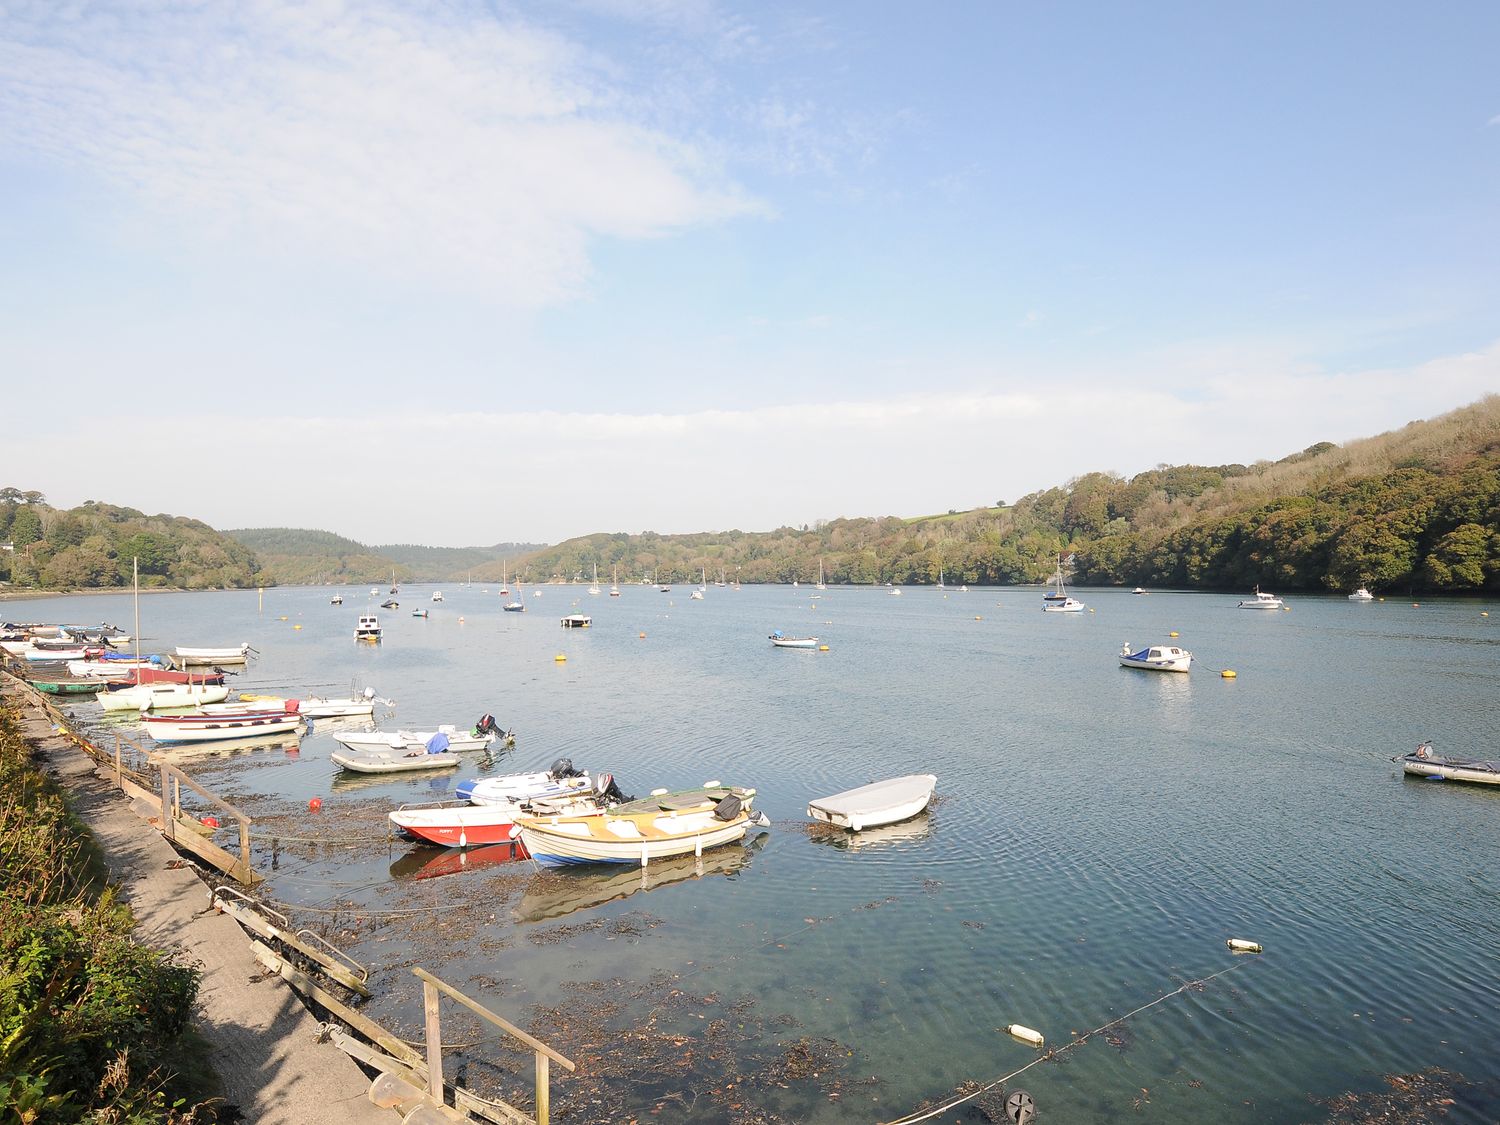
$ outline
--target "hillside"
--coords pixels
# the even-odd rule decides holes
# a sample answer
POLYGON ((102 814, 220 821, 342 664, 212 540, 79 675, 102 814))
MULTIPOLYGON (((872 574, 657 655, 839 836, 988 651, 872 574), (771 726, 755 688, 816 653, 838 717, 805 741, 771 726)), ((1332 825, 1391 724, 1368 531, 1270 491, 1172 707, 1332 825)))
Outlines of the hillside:
POLYGON ((0 552, 0 579, 18 588, 65 589, 127 586, 132 580, 132 557, 139 559, 141 586, 199 589, 249 587, 257 584, 257 560, 252 550, 197 520, 161 514, 149 516, 133 509, 91 501, 70 510, 59 510, 47 505, 41 493, 0 488, 0 541, 13 543, 13 550, 0 552))
POLYGON ((471 569, 478 579, 485 564, 493 562, 497 576, 500 572, 499 560, 539 549, 535 544, 501 544, 491 547, 450 548, 403 545, 369 546, 326 531, 288 528, 234 529, 224 533, 256 552, 268 584, 350 583, 389 583, 393 573, 397 581, 461 581, 471 569))
POLYGON ((1280 590, 1341 590, 1363 585, 1392 590, 1455 592, 1500 589, 1500 395, 1448 414, 1343 446, 1321 443, 1278 460, 1251 465, 1163 466, 1129 478, 1097 471, 1005 506, 920 518, 856 518, 763 533, 735 531, 674 536, 598 534, 577 538, 525 557, 518 565, 533 579, 588 577, 596 564, 602 578, 618 567, 621 580, 695 581, 701 572, 749 582, 814 581, 821 562, 829 583, 934 583, 1012 583, 1045 581, 1060 554, 1072 555, 1075 580, 1098 584, 1246 589, 1258 583, 1280 590))

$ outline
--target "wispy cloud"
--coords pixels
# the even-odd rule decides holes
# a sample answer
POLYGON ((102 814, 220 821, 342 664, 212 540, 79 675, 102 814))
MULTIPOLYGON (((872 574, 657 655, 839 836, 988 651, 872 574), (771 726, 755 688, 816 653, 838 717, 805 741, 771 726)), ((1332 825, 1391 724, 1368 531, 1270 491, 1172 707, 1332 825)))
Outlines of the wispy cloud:
MULTIPOLYGON (((10 6, 0 29, 0 145, 11 157, 71 166, 109 185, 123 186, 145 206, 204 237, 253 240, 267 252, 335 257, 399 276, 473 286, 506 303, 542 304, 576 294, 589 276, 588 242, 595 237, 638 239, 761 211, 700 146, 641 123, 648 118, 616 84, 610 62, 554 33, 475 3, 413 8, 267 3, 64 6, 48 2, 10 6)), ((701 5, 659 3, 660 14, 701 5)))

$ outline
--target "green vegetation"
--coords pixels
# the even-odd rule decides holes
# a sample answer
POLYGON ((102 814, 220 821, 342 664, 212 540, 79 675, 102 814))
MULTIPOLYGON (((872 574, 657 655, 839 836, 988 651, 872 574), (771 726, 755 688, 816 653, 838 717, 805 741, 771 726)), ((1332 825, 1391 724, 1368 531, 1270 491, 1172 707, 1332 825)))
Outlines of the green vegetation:
POLYGON ((199 981, 195 970, 130 941, 131 915, 104 883, 87 831, 71 816, 54 784, 32 764, 14 712, 0 707, 0 964, 0 1118, 8 1122, 85 1122, 118 1125, 191 1122, 200 1118, 182 1106, 194 1095, 178 1072, 185 1058, 198 1053, 189 1027, 199 981))
POLYGON ((57 590, 125 586, 131 584, 133 556, 139 559, 141 586, 197 589, 255 586, 256 564, 252 552, 197 520, 164 515, 147 516, 143 512, 92 501, 67 511, 50 508, 39 492, 23 492, 12 487, 0 489, 0 541, 12 541, 14 550, 0 552, 0 578, 15 586, 57 590))
POLYGON ((448 548, 407 545, 370 546, 324 531, 286 528, 236 529, 224 533, 255 553, 262 565, 261 584, 366 583, 382 584, 390 581, 393 571, 397 581, 460 581, 471 569, 478 579, 488 566, 499 577, 500 562, 537 549, 537 544, 501 544, 491 547, 448 548))
POLYGON ((1280 590, 1342 590, 1360 586, 1417 591, 1456 592, 1500 589, 1500 396, 1490 396, 1470 407, 1342 447, 1324 442, 1270 464, 1158 467, 1128 479, 1099 471, 1021 498, 1013 505, 919 518, 839 519, 800 529, 668 536, 599 534, 574 539, 523 558, 519 565, 532 580, 587 578, 596 564, 602 578, 618 566, 622 582, 658 575, 662 581, 696 580, 700 572, 748 582, 813 581, 822 562, 829 583, 933 583, 1001 584, 1045 581, 1060 554, 1072 556, 1075 580, 1095 584, 1245 589, 1258 583, 1280 590))

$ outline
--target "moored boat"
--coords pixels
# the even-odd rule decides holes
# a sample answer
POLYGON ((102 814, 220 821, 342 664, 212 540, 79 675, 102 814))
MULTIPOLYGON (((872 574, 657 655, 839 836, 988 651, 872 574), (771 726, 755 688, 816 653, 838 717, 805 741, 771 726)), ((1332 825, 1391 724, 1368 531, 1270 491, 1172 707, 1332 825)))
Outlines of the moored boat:
POLYGON ((187 716, 142 716, 141 721, 146 731, 156 742, 196 742, 295 732, 302 721, 300 715, 281 710, 219 716, 203 714, 187 716))
POLYGON ((1374 597, 1367 588, 1362 586, 1352 593, 1348 595, 1348 600, 1355 602, 1371 602, 1375 600, 1374 597))
MULTIPOLYGON (((457 767, 463 760, 452 751, 446 738, 440 733, 434 734, 427 745, 408 746, 370 745, 356 747, 344 745, 330 754, 330 761, 344 769, 362 773, 376 774, 431 770, 457 767)), ((343 743, 343 737, 336 735, 336 739, 343 743)))
POLYGON ((582 816, 517 817, 522 843, 535 861, 545 866, 603 863, 649 864, 650 860, 685 854, 701 855, 703 851, 742 839, 752 823, 770 823, 750 810, 755 790, 707 785, 701 789, 657 794, 644 800, 626 803, 608 811, 582 816))
POLYGON ((372 614, 360 614, 354 634, 356 640, 378 642, 381 638, 381 628, 379 624, 378 615, 372 614))
POLYGON ((104 681, 96 678, 72 679, 71 680, 29 679, 30 685, 43 693, 57 695, 79 695, 99 692, 104 685, 104 681))
POLYGON ((178 665, 203 664, 242 664, 247 662, 251 647, 247 642, 237 647, 187 647, 179 646, 174 649, 174 655, 178 665))
POLYGON ((1241 600, 1236 608, 1245 608, 1261 610, 1276 610, 1284 608, 1284 603, 1281 598, 1269 593, 1262 592, 1257 584, 1254 588, 1254 597, 1250 600, 1241 600))
POLYGON ((1432 780, 1449 780, 1477 784, 1500 785, 1500 760, 1494 759, 1487 760, 1455 758, 1437 754, 1433 750, 1430 742, 1423 742, 1411 753, 1396 759, 1401 762, 1404 773, 1432 780))
POLYGON ((422 731, 399 730, 394 732, 337 733, 333 737, 349 750, 403 750, 425 749, 436 735, 443 735, 448 750, 456 752, 483 749, 502 736, 508 741, 514 741, 511 732, 501 732, 491 715, 482 716, 472 731, 462 732, 456 725, 448 724, 439 725, 436 730, 422 731))
POLYGON ((896 823, 915 817, 926 809, 931 800, 937 779, 933 774, 916 774, 875 782, 810 802, 806 813, 815 820, 855 831, 896 823))
POLYGON ((1043 612, 1054 613, 1070 613, 1081 612, 1086 608, 1085 604, 1067 595, 1060 600, 1046 600, 1043 608, 1043 612))
POLYGON ((591 627, 592 621, 591 616, 580 613, 571 613, 561 618, 561 626, 567 628, 587 628, 591 627))
POLYGON ((603 811, 611 793, 618 795, 611 776, 603 773, 593 782, 585 775, 558 780, 551 772, 514 775, 486 780, 505 784, 511 794, 508 799, 479 802, 464 799, 460 785, 460 801, 417 806, 404 806, 388 815, 391 822, 403 831, 424 841, 447 847, 464 847, 510 841, 520 836, 515 824, 517 816, 544 813, 548 815, 584 815, 603 811))
POLYGON ((1121 666, 1146 670, 1177 672, 1189 672, 1192 658, 1192 653, 1175 646, 1154 645, 1132 652, 1128 642, 1123 644, 1119 656, 1121 666))
POLYGON ((228 688, 223 685, 201 684, 150 683, 101 693, 97 699, 106 712, 144 711, 195 707, 205 704, 216 704, 227 698, 228 688))
POLYGON ((816 637, 793 637, 784 635, 779 628, 769 635, 769 639, 774 647, 792 649, 816 649, 820 640, 816 637))

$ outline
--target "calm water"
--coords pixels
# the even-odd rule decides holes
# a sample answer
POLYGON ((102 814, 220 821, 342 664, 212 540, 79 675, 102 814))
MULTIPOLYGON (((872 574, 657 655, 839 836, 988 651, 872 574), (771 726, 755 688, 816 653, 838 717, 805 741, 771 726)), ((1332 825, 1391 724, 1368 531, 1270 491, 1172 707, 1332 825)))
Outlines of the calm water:
MULTIPOLYGON (((375 1016, 416 1027, 419 992, 408 968, 420 962, 525 1024, 539 1005, 584 1005, 579 984, 619 978, 605 993, 621 1005, 592 1034, 629 1027, 671 1034, 673 1070, 642 1046, 640 1072, 607 1079, 608 1110, 579 1110, 575 1119, 742 1121, 774 1113, 793 1121, 886 1121, 969 1080, 991 1081, 1035 1057, 997 1029, 1016 1021, 1042 1030, 1054 1047, 1209 973, 1234 971, 1170 998, 1017 1080, 1052 1121, 1287 1122, 1322 1118, 1318 1099, 1383 1087, 1381 1075, 1440 1065, 1482 1085, 1461 1095, 1454 1120, 1499 1120, 1500 791, 1406 780, 1388 759, 1431 737, 1440 750, 1493 756, 1500 697, 1500 605, 1292 598, 1289 613, 1237 611, 1234 596, 1081 590, 1091 613, 1044 616, 1038 589, 876 590, 710 589, 703 603, 638 585, 592 599, 582 587, 544 587, 525 615, 502 614, 496 589, 444 587, 445 603, 429 605, 430 586, 403 588, 403 609, 383 612, 384 644, 358 648, 350 638, 365 590, 332 608, 325 590, 156 595, 142 599, 143 632, 155 646, 252 643, 259 652, 240 686, 297 693, 370 684, 399 703, 390 725, 470 724, 486 710, 517 730, 518 746, 495 770, 541 768, 558 756, 615 773, 628 793, 717 779, 756 786, 774 826, 747 846, 641 872, 534 874, 529 864, 468 861, 385 841, 384 812, 400 802, 442 797, 461 776, 337 785, 321 723, 296 752, 257 750, 192 763, 189 770, 288 837, 318 837, 338 847, 283 841, 265 891, 373 966, 375 1016), (807 798, 910 771, 937 773, 941 800, 922 820, 859 846, 805 830, 807 798), (1171 629, 1198 660, 1189 677, 1124 671, 1114 661, 1121 642, 1165 641, 1171 629), (762 1073, 804 1038, 830 1054, 807 1074, 762 1073), (772 650, 764 636, 774 627, 820 635, 828 653, 772 650), (1263 957, 1232 959, 1223 943, 1233 935, 1263 942, 1263 957), (557 626, 575 603, 596 617, 587 632, 557 626)), ((8 604, 7 616, 130 623, 129 596, 8 604)), ((563 1051, 593 1058, 587 1033, 534 1024, 563 1051)), ((555 1106, 579 1079, 554 1081, 555 1106)))

